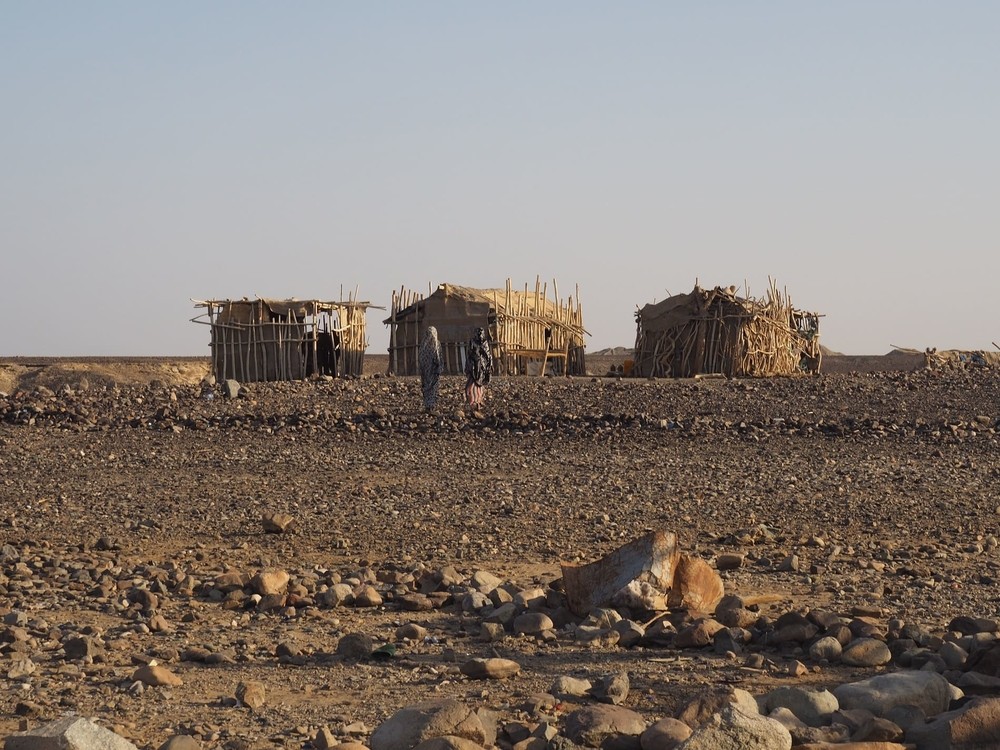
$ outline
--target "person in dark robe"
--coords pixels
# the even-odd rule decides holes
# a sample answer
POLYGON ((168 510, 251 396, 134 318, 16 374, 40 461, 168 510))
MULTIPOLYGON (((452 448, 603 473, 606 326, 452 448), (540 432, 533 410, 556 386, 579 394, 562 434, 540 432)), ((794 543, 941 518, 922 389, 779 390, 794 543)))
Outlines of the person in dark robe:
POLYGON ((468 345, 465 372, 467 376, 466 391, 466 401, 472 411, 477 411, 483 407, 486 387, 491 381, 493 361, 491 345, 484 328, 478 327, 468 345))

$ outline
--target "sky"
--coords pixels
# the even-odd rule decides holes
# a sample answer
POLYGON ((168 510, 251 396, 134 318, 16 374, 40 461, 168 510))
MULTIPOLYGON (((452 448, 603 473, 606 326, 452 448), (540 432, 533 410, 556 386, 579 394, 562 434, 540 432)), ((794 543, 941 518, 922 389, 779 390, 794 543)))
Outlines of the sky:
MULTIPOLYGON (((442 282, 486 288, 557 281, 562 295, 578 289, 591 350, 634 344, 636 307, 701 286, 731 285, 760 297, 772 277, 800 309, 822 312, 821 342, 849 354, 884 354, 893 346, 987 349, 1000 340, 997 301, 1000 260, 1000 2, 907 0, 638 2, 545 1, 473 2, 321 2, 0 0, 0 269, 7 313, 0 329, 0 356, 208 356, 209 328, 194 323, 194 299, 268 297, 335 300, 357 289, 361 299, 387 308, 394 288, 425 290, 442 282)), ((386 352, 385 311, 372 309, 368 316, 369 353, 386 352)))

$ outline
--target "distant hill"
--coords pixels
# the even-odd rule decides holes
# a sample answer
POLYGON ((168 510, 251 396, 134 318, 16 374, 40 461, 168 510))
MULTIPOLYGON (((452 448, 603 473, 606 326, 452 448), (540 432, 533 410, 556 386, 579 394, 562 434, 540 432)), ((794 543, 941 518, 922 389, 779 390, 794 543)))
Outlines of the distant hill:
POLYGON ((632 356, 635 348, 619 346, 593 351, 588 351, 586 354, 596 356, 632 356))

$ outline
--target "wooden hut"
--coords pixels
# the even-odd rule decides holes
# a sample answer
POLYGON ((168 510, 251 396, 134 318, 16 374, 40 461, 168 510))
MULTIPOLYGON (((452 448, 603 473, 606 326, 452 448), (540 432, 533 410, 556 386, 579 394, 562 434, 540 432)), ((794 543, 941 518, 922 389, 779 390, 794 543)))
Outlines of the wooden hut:
POLYGON ((193 300, 195 307, 205 311, 191 321, 210 325, 212 370, 217 380, 232 379, 245 382, 301 380, 315 374, 338 376, 358 376, 362 374, 364 353, 367 347, 365 313, 372 304, 351 298, 346 301, 245 298, 237 300, 193 300))
POLYGON ((759 299, 738 297, 735 286, 706 290, 696 284, 692 292, 673 296, 658 303, 648 304, 636 312, 637 332, 632 375, 639 377, 690 377, 707 374, 719 374, 729 376, 768 376, 819 371, 821 363, 819 336, 819 314, 801 311, 792 307, 788 295, 779 291, 772 280, 766 298, 759 299))
POLYGON ((548 285, 536 281, 534 290, 514 290, 509 279, 503 289, 479 289, 443 283, 426 297, 403 288, 392 294, 391 315, 383 323, 390 327, 389 372, 402 375, 418 374, 417 354, 424 331, 431 325, 437 328, 447 374, 462 374, 464 370, 468 343, 477 327, 485 328, 492 342, 495 374, 584 374, 586 370, 584 336, 588 334, 583 327, 579 292, 565 300, 559 300, 557 285, 553 283, 553 298, 548 298, 548 285))

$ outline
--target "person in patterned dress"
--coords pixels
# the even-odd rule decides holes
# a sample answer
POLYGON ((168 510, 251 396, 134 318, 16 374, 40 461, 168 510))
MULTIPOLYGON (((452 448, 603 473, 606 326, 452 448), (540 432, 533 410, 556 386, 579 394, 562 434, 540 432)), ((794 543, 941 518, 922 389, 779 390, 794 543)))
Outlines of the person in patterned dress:
POLYGON ((443 371, 443 359, 437 331, 434 326, 429 326, 425 332, 418 351, 418 362, 424 407, 427 413, 432 413, 435 409, 438 397, 440 376, 443 371))

